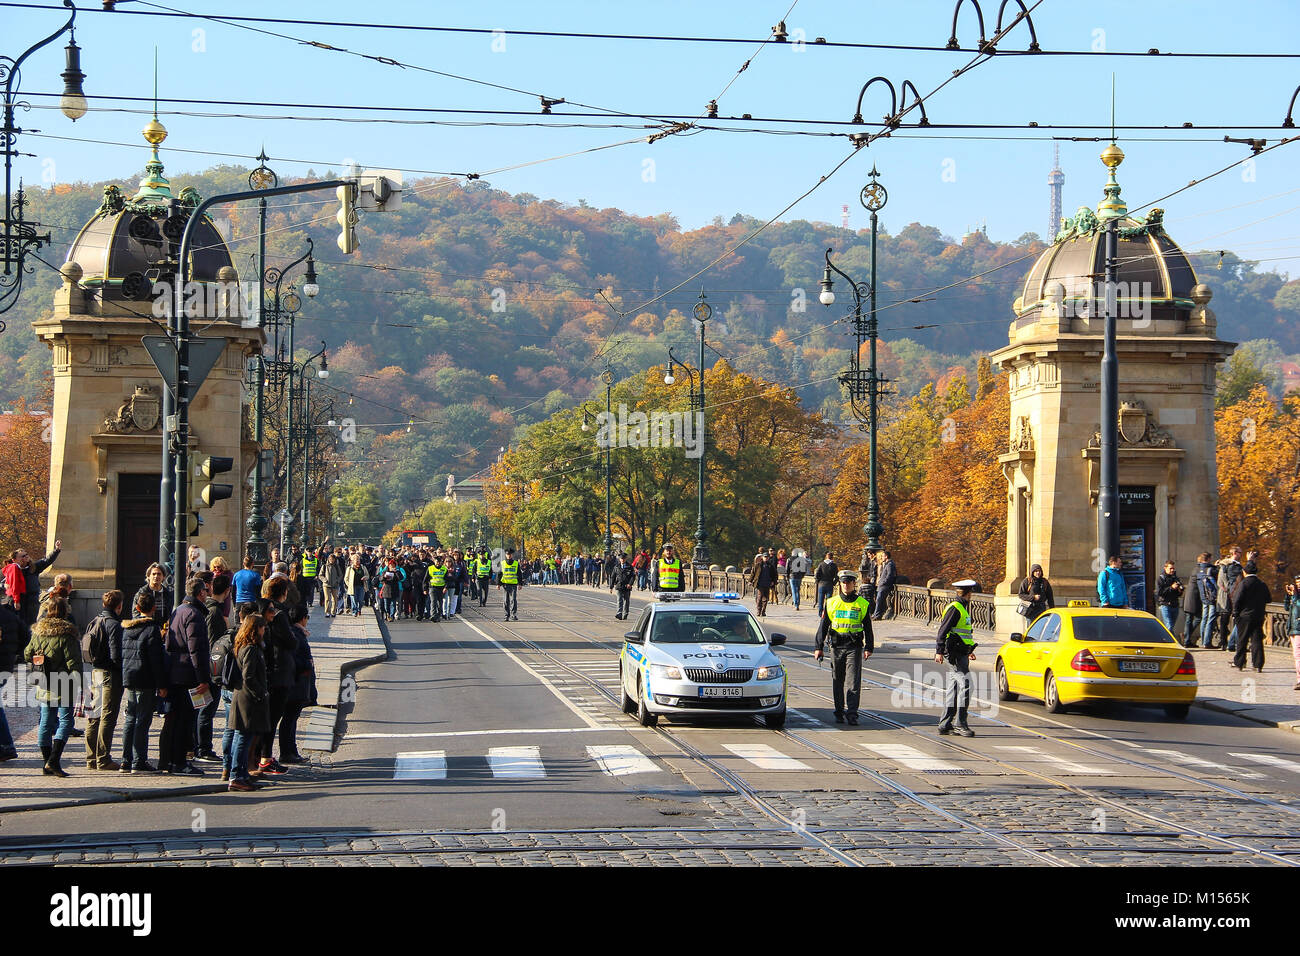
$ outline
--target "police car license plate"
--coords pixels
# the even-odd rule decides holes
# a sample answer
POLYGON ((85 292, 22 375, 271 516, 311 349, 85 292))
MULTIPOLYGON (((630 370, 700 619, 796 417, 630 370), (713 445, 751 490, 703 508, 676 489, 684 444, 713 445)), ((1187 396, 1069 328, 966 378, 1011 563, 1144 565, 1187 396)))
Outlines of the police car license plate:
POLYGON ((699 690, 699 696, 703 697, 724 698, 729 698, 733 697, 738 698, 743 696, 741 687, 701 687, 699 690))
POLYGON ((1160 663, 1155 661, 1120 660, 1119 663, 1119 670, 1123 672, 1133 672, 1156 673, 1160 672, 1160 663))

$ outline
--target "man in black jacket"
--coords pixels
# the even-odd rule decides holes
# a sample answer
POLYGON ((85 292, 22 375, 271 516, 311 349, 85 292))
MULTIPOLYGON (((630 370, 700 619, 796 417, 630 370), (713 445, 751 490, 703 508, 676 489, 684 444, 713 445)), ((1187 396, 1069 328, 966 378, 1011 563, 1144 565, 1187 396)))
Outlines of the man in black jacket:
POLYGON ((15 560, 22 569, 25 578, 26 590, 21 602, 20 615, 26 624, 31 625, 37 621, 41 597, 40 574, 52 565, 61 551, 61 540, 56 540, 54 550, 39 561, 33 561, 26 549, 18 549, 15 560))
POLYGON ((1269 587, 1257 575, 1257 565, 1249 560, 1244 567, 1244 574, 1232 592, 1232 609, 1237 622, 1238 634, 1236 648, 1232 666, 1239 670, 1244 670, 1248 642, 1252 665, 1257 672, 1262 672, 1264 663, 1263 636, 1263 624, 1267 614, 1267 606, 1273 599, 1269 587))
POLYGON ((121 646, 122 614, 124 596, 121 591, 113 590, 102 594, 103 610, 89 625, 83 638, 83 659, 92 669, 90 712, 85 733, 86 765, 90 770, 119 771, 121 766, 111 758, 112 740, 118 717, 122 693, 122 676, 120 654, 114 661, 112 648, 121 646))
POLYGON ((610 576, 610 590, 617 590, 618 598, 618 610, 615 615, 616 619, 623 620, 627 619, 630 609, 630 595, 636 579, 636 573, 625 553, 620 555, 618 563, 610 576))
POLYGON ((27 643, 29 632, 26 624, 8 601, 0 585, 0 762, 14 759, 18 756, 3 708, 4 688, 14 671, 18 656, 27 643))
POLYGON ((254 774, 280 775, 286 773, 286 768, 273 758, 273 749, 280 724, 284 717, 289 695, 296 682, 295 657, 298 641, 291 628, 287 606, 282 603, 287 589, 280 581, 275 581, 270 591, 271 599, 259 603, 260 613, 268 622, 268 630, 263 644, 266 660, 271 732, 261 739, 258 746, 259 765, 254 774))
POLYGON ((835 587, 838 574, 838 567, 830 552, 826 552, 823 560, 815 570, 814 577, 816 588, 816 610, 819 616, 822 612, 825 600, 830 597, 835 587))
POLYGON ((114 649, 114 655, 120 663, 125 704, 125 719, 123 731, 123 757, 120 771, 134 773, 154 773, 158 770, 147 762, 149 732, 153 717, 156 696, 167 697, 167 663, 161 629, 153 615, 155 597, 151 591, 140 599, 135 618, 125 621, 121 630, 120 645, 114 649))
MULTIPOLYGON (((221 609, 229 592, 231 579, 223 575, 213 577, 210 591, 204 602, 209 649, 229 630, 228 622, 221 609)), ((211 702, 196 711, 196 738, 195 761, 221 763, 221 758, 216 755, 213 748, 213 721, 220 704, 219 690, 213 690, 211 702)), ((213 684, 219 684, 220 675, 213 673, 213 684)))
POLYGON ((195 710, 190 690, 201 696, 210 691, 210 649, 207 637, 207 610, 204 604, 208 591, 207 581, 195 575, 186 584, 186 598, 173 612, 169 621, 166 645, 168 659, 167 696, 169 707, 160 736, 160 771, 187 776, 202 776, 204 772, 188 761, 187 754, 194 746, 195 710))

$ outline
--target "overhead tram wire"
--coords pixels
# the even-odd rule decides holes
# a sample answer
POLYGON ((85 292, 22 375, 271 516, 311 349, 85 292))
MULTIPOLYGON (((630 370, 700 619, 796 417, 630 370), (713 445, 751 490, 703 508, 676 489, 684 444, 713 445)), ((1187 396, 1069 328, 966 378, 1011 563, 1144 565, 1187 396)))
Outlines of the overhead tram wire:
MULTIPOLYGON (((657 42, 700 44, 751 44, 759 42, 757 38, 584 32, 549 30, 524 30, 340 21, 309 20, 286 18, 201 14, 160 7, 156 10, 127 9, 108 11, 87 7, 84 14, 107 13, 126 15, 214 20, 236 24, 240 22, 352 29, 477 35, 490 37, 500 32, 508 36, 523 36, 550 39, 657 42)), ((998 51, 998 55, 1055 56, 1174 58, 1292 59, 1300 58, 1300 54, 1260 52, 1238 53, 1210 51, 1201 52, 1161 51, 1155 53, 1148 51, 1076 50, 998 51)), ((856 49, 951 53, 979 53, 975 48, 840 41, 818 38, 804 43, 805 47, 833 49, 856 49)), ((57 5, 0 1, 0 8, 58 11, 64 9, 57 5)))

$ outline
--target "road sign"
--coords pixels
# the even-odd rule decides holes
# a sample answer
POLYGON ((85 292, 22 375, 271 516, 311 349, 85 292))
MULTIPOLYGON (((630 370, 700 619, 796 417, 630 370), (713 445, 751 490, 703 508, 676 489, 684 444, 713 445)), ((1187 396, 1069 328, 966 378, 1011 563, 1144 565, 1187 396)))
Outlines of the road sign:
POLYGON ((275 514, 275 520, 283 526, 287 526, 293 519, 293 514, 288 510, 283 508, 275 514))
MULTIPOLYGON (((188 377, 187 399, 193 402, 201 386, 227 346, 225 338, 206 338, 191 336, 189 344, 190 363, 188 377)), ((164 335, 148 335, 142 337, 142 343, 159 372, 165 384, 174 397, 174 384, 178 376, 177 351, 171 339, 164 335)))

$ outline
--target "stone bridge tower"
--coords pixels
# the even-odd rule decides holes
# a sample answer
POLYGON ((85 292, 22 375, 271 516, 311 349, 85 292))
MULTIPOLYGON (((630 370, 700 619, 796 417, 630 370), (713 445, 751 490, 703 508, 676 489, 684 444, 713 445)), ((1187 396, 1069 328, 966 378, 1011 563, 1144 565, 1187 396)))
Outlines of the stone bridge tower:
MULTIPOLYGON (((102 206, 78 234, 68 252, 51 316, 33 323, 36 333, 51 347, 53 367, 52 447, 48 514, 48 541, 63 538, 64 550, 54 570, 72 573, 76 611, 83 623, 98 612, 101 591, 119 587, 129 598, 143 582, 143 571, 159 554, 159 501, 164 423, 159 419, 164 382, 142 345, 141 336, 161 334, 167 319, 155 316, 154 282, 169 282, 181 226, 200 200, 192 187, 173 195, 157 151, 167 132, 155 118, 143 132, 153 151, 138 191, 129 199, 115 186, 106 187, 102 206)), ((195 297, 190 326, 205 336, 225 339, 226 348, 200 389, 191 410, 191 452, 234 458, 234 496, 206 512, 202 533, 188 541, 213 556, 223 553, 234 568, 241 558, 244 481, 257 457, 246 428, 242 381, 247 357, 261 348, 262 331, 241 326, 237 278, 226 242, 209 219, 195 226, 191 274, 205 296, 195 297)))
POLYGON ((1199 282, 1185 254, 1164 230, 1161 209, 1151 209, 1142 220, 1128 216, 1115 175, 1124 153, 1112 144, 1101 156, 1111 175, 1098 208, 1081 207, 1031 268, 1015 304, 1008 345, 991 354, 992 361, 1008 373, 1010 392, 1009 450, 999 458, 1008 487, 1006 577, 996 589, 998 632, 1023 630, 1024 620, 1015 614, 1017 588, 1033 564, 1041 564, 1060 605, 1072 597, 1096 601, 1095 580, 1104 560, 1098 550, 1096 508, 1099 465, 1100 379, 1103 344, 1105 259, 1103 225, 1118 217, 1117 351, 1119 360, 1121 549, 1132 602, 1153 609, 1152 588, 1164 562, 1172 558, 1184 575, 1198 552, 1219 546, 1214 407, 1216 368, 1232 353, 1233 344, 1218 340, 1209 287, 1199 282))

